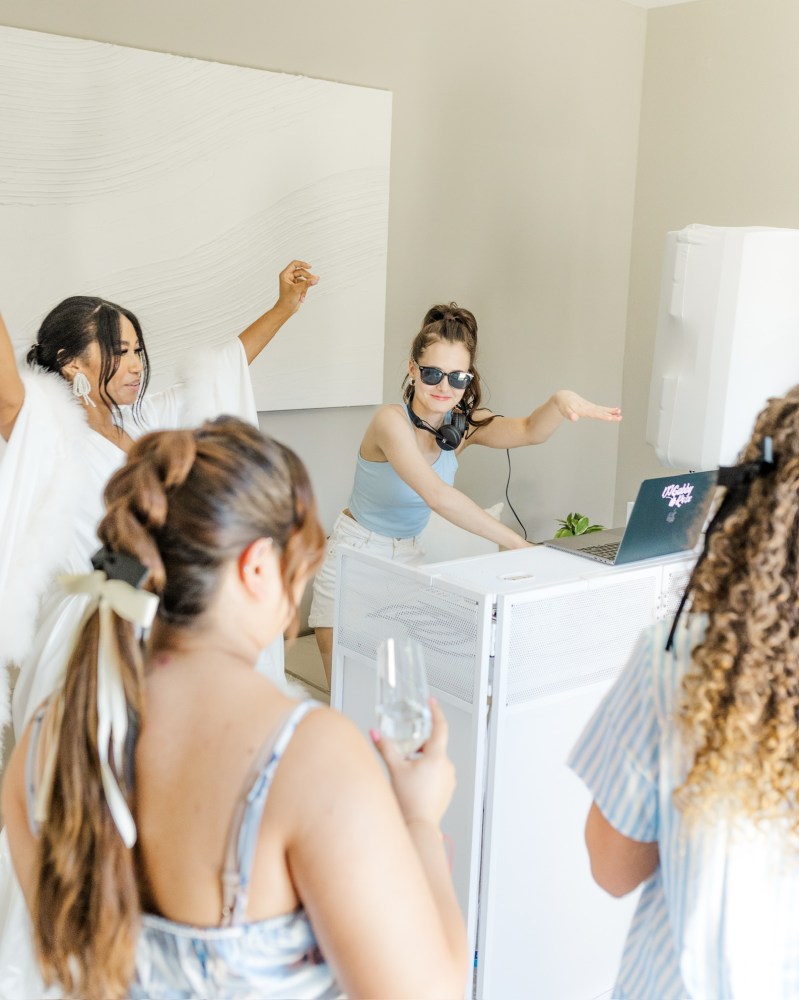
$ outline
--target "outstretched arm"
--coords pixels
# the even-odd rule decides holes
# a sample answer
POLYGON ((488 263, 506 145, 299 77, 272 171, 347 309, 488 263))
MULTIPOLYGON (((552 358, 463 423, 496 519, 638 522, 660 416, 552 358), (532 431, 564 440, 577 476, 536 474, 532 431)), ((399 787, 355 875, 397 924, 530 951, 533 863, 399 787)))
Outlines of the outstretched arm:
POLYGON ((526 547, 528 543, 512 529, 490 515, 464 493, 441 480, 419 451, 415 441, 414 432, 404 413, 399 407, 388 405, 379 409, 367 431, 364 442, 372 445, 392 466, 397 475, 420 496, 431 509, 455 525, 509 549, 526 547))
MULTIPOLYGON (((590 402, 571 390, 558 390, 543 404, 536 409, 526 418, 510 418, 498 416, 488 424, 468 434, 465 445, 476 443, 490 447, 503 449, 544 443, 564 421, 575 422, 581 419, 590 419, 618 423, 621 419, 620 407, 608 407, 590 402)), ((489 416, 488 411, 477 411, 475 417, 489 416)))
POLYGON ((11 340, 1 315, 0 317, 0 435, 3 439, 8 440, 12 432, 24 400, 24 387, 17 367, 11 340))
POLYGON ((274 306, 260 317, 240 334, 240 339, 244 347, 248 364, 251 364, 287 320, 296 313, 304 301, 309 288, 319 282, 319 278, 310 272, 311 265, 295 259, 279 274, 279 297, 274 306))

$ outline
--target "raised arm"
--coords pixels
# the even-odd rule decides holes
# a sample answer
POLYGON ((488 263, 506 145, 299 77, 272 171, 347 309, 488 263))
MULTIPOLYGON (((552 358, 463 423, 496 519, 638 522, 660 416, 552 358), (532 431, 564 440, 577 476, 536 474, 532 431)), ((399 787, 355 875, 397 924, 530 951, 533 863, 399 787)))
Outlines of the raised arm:
MULTIPOLYGON (((446 722, 440 710, 433 704, 433 733, 419 761, 398 761, 387 753, 398 799, 381 772, 377 759, 351 724, 333 713, 315 713, 303 724, 308 730, 289 747, 282 765, 281 814, 290 811, 289 863, 295 885, 314 926, 322 952, 329 961, 345 994, 351 997, 409 998, 457 998, 464 994, 469 965, 465 930, 448 869, 439 823, 454 789, 454 771, 446 755, 446 722)), ((272 794, 278 793, 279 771, 272 794)))
POLYGON ((373 419, 366 436, 392 466, 401 479, 417 493, 433 511, 460 527, 509 549, 526 547, 528 543, 513 530, 487 513, 465 494, 442 481, 427 462, 416 445, 414 432, 401 408, 390 405, 381 408, 373 419))
POLYGON ((9 440, 24 400, 24 388, 15 360, 12 342, 1 315, 0 318, 0 435, 5 440, 9 440))
MULTIPOLYGON (((590 402, 571 390, 559 390, 527 417, 519 418, 496 417, 489 423, 468 434, 465 445, 474 443, 501 449, 540 444, 546 441, 564 421, 575 422, 581 419, 590 419, 618 423, 621 419, 620 407, 607 407, 590 402)), ((478 418, 489 415, 488 411, 479 411, 474 415, 478 418)))
POLYGON ((240 339, 244 347, 248 364, 251 364, 287 320, 296 313, 304 301, 309 288, 319 282, 319 278, 310 272, 311 265, 294 259, 279 275, 279 297, 274 306, 260 317, 240 334, 240 339))

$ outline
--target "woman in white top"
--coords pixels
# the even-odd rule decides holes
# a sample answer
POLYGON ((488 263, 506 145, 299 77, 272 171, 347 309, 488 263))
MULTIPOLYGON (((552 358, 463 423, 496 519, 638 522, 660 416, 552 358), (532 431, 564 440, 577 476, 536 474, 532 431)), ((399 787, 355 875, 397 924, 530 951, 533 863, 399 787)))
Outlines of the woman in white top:
MULTIPOLYGON (((55 584, 57 574, 87 572, 91 553, 97 548, 96 527, 103 511, 102 491, 111 474, 122 465, 134 439, 149 430, 194 425, 208 417, 229 412, 257 424, 257 415, 247 367, 300 306, 310 286, 318 280, 303 261, 294 261, 280 273, 278 302, 235 339, 220 349, 192 352, 182 383, 152 395, 145 395, 148 367, 143 333, 135 314, 106 300, 81 296, 64 300, 47 315, 28 356, 31 367, 19 371, 10 338, 0 317, 0 629, 0 732, 5 727, 6 752, 40 703, 51 694, 63 676, 71 636, 81 618, 85 602, 80 596, 66 594, 55 584), (9 734, 7 700, 11 685, 5 669, 11 662, 20 667, 13 694, 13 732, 9 734)), ((0 968, 15 979, 17 996, 37 995, 25 985, 30 947, 23 903, 11 869, 4 835, 0 841, 0 968)), ((261 665, 277 681, 283 675, 282 639, 279 635, 261 665)))
POLYGON ((519 534, 493 517, 453 485, 458 458, 472 444, 502 449, 544 443, 565 420, 572 422, 585 418, 614 422, 621 421, 621 409, 593 404, 570 390, 559 390, 527 417, 512 418, 496 415, 482 407, 481 379, 476 366, 478 324, 470 311, 452 304, 433 306, 425 315, 422 326, 411 345, 402 403, 381 406, 368 426, 359 449, 354 486, 347 509, 339 517, 331 535, 326 559, 314 582, 314 598, 308 622, 315 630, 329 684, 331 676, 332 635, 336 556, 339 545, 357 546, 405 563, 419 562, 424 555, 416 541, 433 511, 458 526, 511 550, 528 544, 519 534))
POLYGON ((799 387, 785 397, 771 400, 759 417, 739 466, 719 470, 719 484, 727 488, 688 588, 692 614, 684 624, 660 623, 644 634, 630 662, 581 737, 569 761, 595 798, 585 828, 593 875, 600 886, 619 897, 643 885, 613 996, 638 1000, 732 1000, 792 1000, 799 995, 799 577, 799 387))
POLYGON ((77 296, 64 300, 47 315, 28 355, 29 369, 19 372, 8 333, 0 317, 0 436, 6 444, 0 451, 0 597, 4 611, 0 635, 0 663, 21 665, 14 696, 14 725, 17 730, 50 692, 63 667, 63 637, 76 623, 67 610, 71 602, 51 587, 57 572, 84 570, 96 545, 95 527, 102 513, 102 489, 113 471, 121 465, 134 439, 146 431, 192 425, 224 412, 258 423, 247 367, 301 305, 309 286, 317 281, 302 261, 294 261, 280 273, 278 302, 238 337, 219 349, 192 352, 181 383, 156 394, 146 395, 149 369, 143 331, 133 312, 97 297, 77 296))

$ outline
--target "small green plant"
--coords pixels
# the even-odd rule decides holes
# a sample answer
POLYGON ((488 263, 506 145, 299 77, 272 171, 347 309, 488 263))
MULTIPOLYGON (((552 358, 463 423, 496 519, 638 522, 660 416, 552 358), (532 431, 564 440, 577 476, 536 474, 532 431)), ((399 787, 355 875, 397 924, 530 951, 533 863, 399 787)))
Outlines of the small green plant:
POLYGON ((599 524, 591 524, 588 516, 585 516, 577 512, 567 514, 566 519, 557 519, 557 524, 561 525, 553 536, 557 538, 574 535, 579 535, 604 530, 604 526, 599 524))

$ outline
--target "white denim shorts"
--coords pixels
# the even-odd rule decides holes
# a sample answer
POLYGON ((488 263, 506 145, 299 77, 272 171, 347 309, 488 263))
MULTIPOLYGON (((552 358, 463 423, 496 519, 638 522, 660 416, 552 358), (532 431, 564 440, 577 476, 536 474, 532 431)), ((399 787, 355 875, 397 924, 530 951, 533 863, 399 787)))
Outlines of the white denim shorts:
POLYGON ((328 540, 326 556, 314 579, 312 604, 309 612, 308 623, 311 628, 332 628, 334 621, 334 609, 336 578, 336 555, 340 546, 344 545, 405 564, 418 564, 424 559, 424 551, 417 537, 405 538, 394 538, 371 531, 361 525, 350 516, 342 512, 338 517, 328 540))

